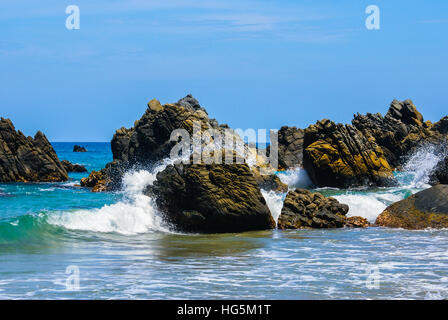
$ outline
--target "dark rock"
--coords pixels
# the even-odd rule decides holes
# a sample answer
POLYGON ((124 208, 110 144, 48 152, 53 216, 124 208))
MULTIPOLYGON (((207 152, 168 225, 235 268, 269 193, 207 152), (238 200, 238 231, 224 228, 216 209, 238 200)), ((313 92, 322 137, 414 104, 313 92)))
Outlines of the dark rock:
POLYGON ((431 129, 445 135, 448 134, 448 116, 446 116, 441 119, 440 120, 439 122, 435 123, 431 129))
POLYGON ((313 183, 317 186, 322 187, 326 186, 333 187, 346 188, 356 186, 384 186, 392 184, 394 180, 392 170, 384 156, 382 150, 376 143, 374 138, 367 134, 363 134, 352 125, 336 124, 329 120, 325 119, 309 127, 305 131, 304 144, 304 167, 307 171, 313 183))
POLYGON ((84 166, 77 164, 73 164, 67 160, 62 160, 62 162, 61 162, 67 172, 71 172, 82 173, 87 172, 87 170, 84 166))
POLYGON ((366 228, 370 226, 370 225, 369 221, 365 218, 357 216, 347 217, 345 224, 345 227, 352 228, 366 228))
POLYGON ((50 143, 42 132, 38 131, 34 137, 25 137, 21 131, 16 131, 10 119, 0 118, 0 182, 47 182, 64 181, 68 179, 67 173, 58 158, 53 148, 50 143))
POLYGON ((73 149, 73 152, 87 152, 87 149, 81 146, 77 145, 75 145, 73 149))
POLYGON ((153 186, 149 187, 146 193, 155 197, 158 208, 165 214, 166 219, 179 230, 189 232, 216 233, 271 229, 275 227, 274 221, 252 173, 247 164, 192 164, 186 165, 182 164, 168 165, 165 170, 157 174, 157 179, 153 186))
POLYGON ((391 205, 382 212, 378 217, 376 221, 376 225, 394 228, 414 229, 437 228, 448 228, 448 185, 440 184, 417 193, 407 198, 391 205))
POLYGON ((444 184, 448 184, 448 157, 446 157, 438 163, 434 172, 431 174, 430 179, 430 183, 433 185, 439 183, 444 184))
POLYGON ((319 228, 340 228, 344 226, 346 220, 345 216, 350 208, 344 204, 340 204, 336 199, 329 197, 328 199, 319 193, 314 193, 304 189, 297 189, 289 192, 286 196, 280 216, 278 220, 278 229, 285 229, 319 228))
POLYGON ((295 127, 291 127, 283 126, 278 132, 278 161, 280 169, 288 169, 293 168, 302 167, 303 155, 304 130, 295 127))
POLYGON ((428 122, 424 122, 423 116, 420 114, 411 100, 400 101, 394 100, 391 105, 385 117, 380 114, 355 115, 352 124, 365 135, 374 138, 376 142, 381 148, 389 164, 393 168, 399 168, 405 160, 405 156, 411 154, 424 143, 441 143, 446 137, 439 131, 443 131, 443 122, 437 125, 437 130, 432 130, 432 125, 428 122))

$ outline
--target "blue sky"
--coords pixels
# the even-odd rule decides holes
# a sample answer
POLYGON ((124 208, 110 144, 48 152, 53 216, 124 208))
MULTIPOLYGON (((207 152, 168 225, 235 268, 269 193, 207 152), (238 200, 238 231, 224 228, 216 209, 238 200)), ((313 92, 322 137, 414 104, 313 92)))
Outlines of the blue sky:
POLYGON ((207 0, 108 0, 87 1, 83 0, 1 0, 0 8, 0 116, 11 118, 17 128, 29 135, 40 129, 53 141, 109 141, 117 128, 131 126, 144 112, 147 101, 156 97, 163 103, 174 102, 189 93, 193 94, 214 118, 235 128, 259 128, 274 129, 286 125, 305 127, 319 119, 326 118, 345 123, 350 121, 354 113, 379 112, 384 114, 393 99, 412 99, 427 120, 436 121, 447 114, 446 97, 448 79, 448 1, 355 0, 297 1, 275 0, 207 0), (67 30, 65 8, 72 4, 80 6, 81 30, 67 30), (380 8, 381 30, 366 30, 366 7, 372 3, 380 8))

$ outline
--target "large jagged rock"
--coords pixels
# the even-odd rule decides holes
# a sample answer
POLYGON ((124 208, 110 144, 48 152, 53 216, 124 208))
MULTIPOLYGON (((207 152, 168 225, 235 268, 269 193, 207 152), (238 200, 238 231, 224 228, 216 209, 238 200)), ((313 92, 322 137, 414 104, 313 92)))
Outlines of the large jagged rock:
POLYGON ((352 124, 365 135, 374 138, 376 142, 381 148, 390 166, 394 168, 399 168, 405 160, 405 156, 411 154, 424 143, 430 143, 437 144, 443 142, 446 138, 447 119, 443 119, 438 123, 433 126, 430 122, 424 122, 423 117, 411 100, 400 101, 394 100, 391 104, 387 113, 384 117, 380 114, 372 114, 362 115, 358 114, 354 116, 352 124))
MULTIPOLYGON (((214 119, 210 118, 205 110, 194 97, 188 95, 175 103, 162 105, 156 98, 150 101, 145 113, 140 120, 137 120, 132 128, 122 128, 116 131, 111 142, 111 146, 114 160, 107 165, 107 169, 104 173, 107 179, 106 189, 119 188, 122 179, 123 173, 132 168, 148 168, 168 157, 173 148, 178 142, 171 139, 172 132, 177 129, 184 129, 193 139, 195 130, 199 131, 202 135, 208 137, 210 141, 215 141, 214 137, 208 133, 209 129, 216 131, 223 137, 227 134, 231 136, 234 141, 238 141, 244 145, 244 149, 247 153, 256 151, 250 149, 248 145, 244 143, 240 136, 226 125, 221 125, 214 119), (194 128, 194 123, 199 124, 194 128)), ((285 190, 285 186, 277 177, 273 175, 274 171, 267 174, 260 175, 264 157, 256 156, 256 163, 250 166, 254 169, 254 173, 260 186, 268 190, 285 190)), ((104 189, 103 185, 97 189, 104 189)), ((96 181, 94 176, 91 181, 96 181)), ((206 145, 203 140, 202 146, 206 145)))
POLYGON ((346 204, 341 204, 335 199, 330 197, 326 198, 321 193, 314 193, 308 190, 302 189, 296 189, 289 192, 285 198, 282 210, 278 220, 278 229, 293 229, 316 228, 340 228, 344 226, 346 220, 345 216, 350 208, 346 204))
POLYGON ((176 129, 186 129, 191 136, 193 133, 193 124, 195 121, 201 124, 201 130, 214 129, 219 129, 218 123, 213 119, 209 119, 207 112, 199 104, 195 98, 190 95, 173 104, 166 104, 162 106, 158 100, 154 99, 149 102, 147 110, 140 120, 136 121, 134 127, 129 129, 124 128, 118 129, 113 138, 111 143, 113 159, 128 163, 129 165, 138 164, 152 164, 169 156, 173 147, 178 141, 170 141, 171 133, 176 129))
POLYGON ((273 219, 252 173, 247 164, 185 164, 168 165, 164 171, 157 173, 157 180, 145 192, 155 198, 158 207, 164 214, 166 219, 178 230, 189 232, 216 233, 271 229, 275 227, 273 219))
POLYGON ((64 181, 68 179, 67 173, 57 156, 53 148, 50 143, 42 132, 38 131, 34 137, 27 137, 20 131, 16 131, 10 119, 0 118, 0 182, 49 182, 64 181))
POLYGON ((291 127, 283 126, 278 132, 278 162, 280 169, 288 169, 293 168, 302 167, 303 155, 304 130, 295 127, 291 127))
POLYGON ((330 120, 324 119, 309 127, 305 131, 304 144, 304 166, 314 184, 321 187, 335 187, 346 188, 356 186, 383 186, 393 184, 393 174, 392 170, 384 156, 382 150, 376 143, 374 138, 367 134, 363 134, 352 125, 336 124, 330 120))
POLYGON ((441 184, 417 193, 405 199, 391 205, 382 212, 378 217, 376 221, 376 225, 394 228, 414 229, 437 228, 448 228, 448 185, 441 184))

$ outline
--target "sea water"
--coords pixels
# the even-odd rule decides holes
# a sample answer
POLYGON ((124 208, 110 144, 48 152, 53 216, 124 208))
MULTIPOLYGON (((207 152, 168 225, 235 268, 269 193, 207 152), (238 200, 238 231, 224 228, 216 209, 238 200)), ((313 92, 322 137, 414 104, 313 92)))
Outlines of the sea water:
MULTIPOLYGON (((70 181, 61 183, 0 184, 0 299, 258 299, 448 299, 448 230, 411 231, 385 228, 318 230, 264 231, 233 234, 197 235, 175 233, 161 218, 151 198, 143 194, 144 188, 154 182, 156 173, 166 166, 167 161, 156 167, 128 172, 124 178, 122 191, 114 193, 93 193, 86 189, 77 187, 79 180, 88 174, 70 174, 70 181), (79 285, 71 286, 73 277, 77 277, 79 285)), ((344 190, 325 188, 316 190, 350 205, 348 216, 364 216, 372 222, 390 204, 428 187, 428 176, 441 156, 430 149, 425 149, 408 160, 403 172, 396 174, 400 187, 357 190, 344 190)), ((109 143, 79 143, 89 150, 85 153, 72 153, 73 143, 53 143, 59 158, 85 165, 89 171, 100 169, 112 159, 109 143)), ((313 188, 304 170, 279 173, 280 178, 292 188, 297 187, 313 188)), ((279 216, 285 194, 262 191, 275 219, 279 216)))

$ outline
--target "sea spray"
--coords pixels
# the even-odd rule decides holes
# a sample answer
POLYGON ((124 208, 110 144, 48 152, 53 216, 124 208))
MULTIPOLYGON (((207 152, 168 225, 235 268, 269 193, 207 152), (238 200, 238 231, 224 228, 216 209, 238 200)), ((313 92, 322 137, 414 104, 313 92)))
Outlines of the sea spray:
POLYGON ((403 167, 403 171, 397 174, 397 179, 402 187, 413 188, 429 188, 430 177, 436 168, 437 164, 447 156, 447 149, 446 145, 442 143, 443 144, 425 144, 408 157, 403 167))
POLYGON ((281 181, 286 184, 291 188, 309 188, 313 187, 313 185, 305 169, 301 168, 297 168, 293 169, 289 169, 285 171, 282 171, 278 173, 277 174, 281 181))
POLYGON ((161 165, 156 166, 152 171, 144 170, 128 171, 123 178, 123 200, 111 205, 106 205, 99 209, 85 210, 80 210, 72 212, 64 212, 50 215, 48 219, 49 223, 63 227, 67 229, 109 233, 113 232, 126 235, 130 235, 154 231, 169 232, 169 227, 163 220, 155 205, 153 199, 144 194, 144 190, 148 185, 152 185, 156 179, 157 173, 165 169, 167 165, 174 161, 169 160, 164 160, 161 165))
POLYGON ((286 194, 287 193, 280 193, 273 191, 271 191, 261 190, 262 194, 266 201, 266 203, 268 207, 275 222, 277 223, 283 206, 283 202, 285 198, 286 194))

